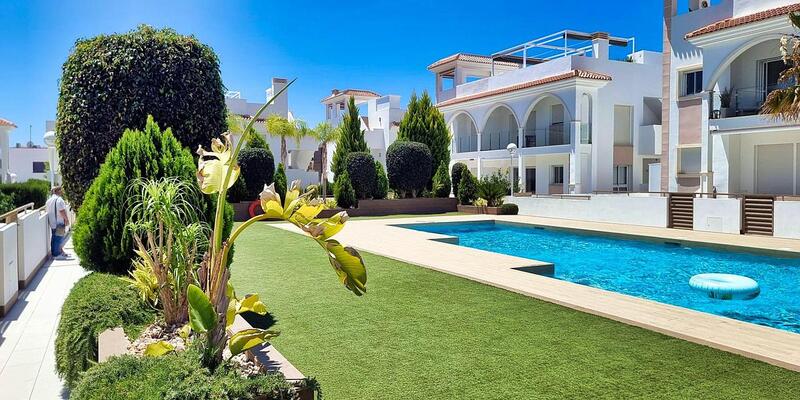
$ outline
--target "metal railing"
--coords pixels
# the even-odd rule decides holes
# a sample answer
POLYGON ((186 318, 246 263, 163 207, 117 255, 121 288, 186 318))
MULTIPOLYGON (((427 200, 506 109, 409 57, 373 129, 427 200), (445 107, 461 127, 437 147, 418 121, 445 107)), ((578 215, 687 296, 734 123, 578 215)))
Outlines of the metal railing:
POLYGON ((729 107, 723 107, 722 93, 712 91, 710 94, 710 113, 709 117, 712 119, 729 118, 733 117, 757 115, 768 96, 773 91, 784 87, 781 85, 770 85, 766 87, 761 86, 757 87, 739 88, 732 90, 727 101, 729 107))
POLYGON ((645 192, 621 192, 597 190, 592 192, 592 194, 602 194, 625 195, 629 197, 632 195, 656 195, 660 197, 666 197, 670 195, 679 195, 690 196, 698 198, 718 198, 741 199, 745 197, 756 198, 756 197, 767 198, 772 198, 778 201, 800 201, 800 195, 761 194, 757 193, 724 193, 720 192, 714 193, 710 193, 704 192, 700 193, 690 192, 669 192, 659 191, 653 192, 649 191, 645 192))
POLYGON ((522 142, 523 147, 540 147, 560 145, 571 144, 571 138, 569 125, 557 124, 559 125, 552 125, 548 128, 534 129, 524 129, 523 144, 522 142))

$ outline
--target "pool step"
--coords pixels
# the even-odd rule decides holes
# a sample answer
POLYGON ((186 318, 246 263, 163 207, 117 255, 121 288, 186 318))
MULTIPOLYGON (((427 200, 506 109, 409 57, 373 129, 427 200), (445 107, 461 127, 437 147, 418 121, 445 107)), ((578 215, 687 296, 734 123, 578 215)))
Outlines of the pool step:
POLYGON ((742 233, 748 234, 772 236, 774 229, 774 197, 768 196, 744 196, 742 206, 742 233))
POLYGON ((669 208, 669 228, 693 230, 693 214, 694 194, 675 193, 671 193, 668 200, 669 208))

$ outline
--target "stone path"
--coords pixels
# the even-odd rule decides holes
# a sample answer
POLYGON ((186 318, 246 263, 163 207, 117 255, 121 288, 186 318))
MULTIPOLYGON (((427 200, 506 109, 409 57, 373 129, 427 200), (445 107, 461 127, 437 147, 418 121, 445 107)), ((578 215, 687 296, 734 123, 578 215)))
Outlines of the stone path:
MULTIPOLYGON (((0 398, 9 400, 28 399, 68 399, 68 393, 55 371, 54 342, 62 304, 75 282, 86 274, 76 259, 71 261, 53 261, 41 268, 29 287, 20 292, 19 299, 8 314, 0 320, 0 398)), ((71 241, 65 245, 67 252, 74 254, 71 241)))

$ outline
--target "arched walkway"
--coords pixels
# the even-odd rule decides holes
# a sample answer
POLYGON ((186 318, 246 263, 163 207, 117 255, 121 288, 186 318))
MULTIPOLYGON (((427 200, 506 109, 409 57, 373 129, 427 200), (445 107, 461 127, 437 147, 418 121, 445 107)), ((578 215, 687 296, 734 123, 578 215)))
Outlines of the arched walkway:
POLYGON ((481 150, 496 150, 505 149, 509 143, 517 143, 518 133, 518 121, 516 116, 511 108, 503 104, 498 104, 491 109, 485 121, 482 131, 481 150))
POLYGON ((456 152, 472 152, 477 151, 477 130, 475 121, 469 113, 462 111, 454 116, 451 120, 452 129, 455 140, 456 152))

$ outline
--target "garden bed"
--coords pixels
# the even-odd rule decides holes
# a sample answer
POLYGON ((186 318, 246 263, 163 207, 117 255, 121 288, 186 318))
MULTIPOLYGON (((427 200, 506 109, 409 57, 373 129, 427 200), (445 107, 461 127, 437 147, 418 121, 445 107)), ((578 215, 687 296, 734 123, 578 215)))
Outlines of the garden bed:
POLYGON ((339 208, 324 210, 319 214, 318 218, 323 218, 331 216, 341 211, 347 211, 348 215, 352 217, 369 216, 383 216, 397 214, 437 214, 457 211, 457 199, 453 198, 408 198, 406 199, 359 200, 358 208, 344 210, 339 208))
POLYGON ((460 212, 468 214, 482 214, 497 215, 501 215, 500 207, 477 206, 471 205, 458 205, 456 209, 460 212))

